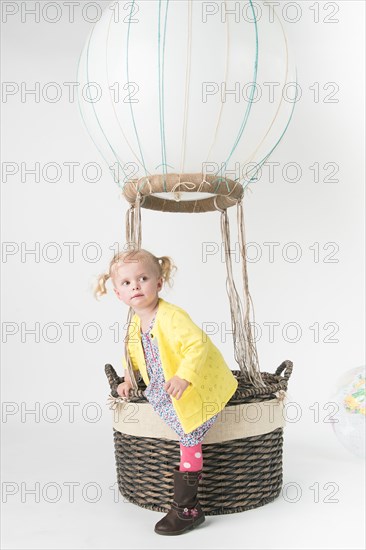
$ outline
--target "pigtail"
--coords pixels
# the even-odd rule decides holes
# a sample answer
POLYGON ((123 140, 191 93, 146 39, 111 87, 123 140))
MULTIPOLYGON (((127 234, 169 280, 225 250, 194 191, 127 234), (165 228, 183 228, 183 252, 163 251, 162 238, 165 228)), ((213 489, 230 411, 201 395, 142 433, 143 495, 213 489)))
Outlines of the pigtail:
POLYGON ((158 258, 159 263, 161 270, 161 275, 166 283, 171 287, 173 286, 172 271, 178 269, 176 265, 173 262, 172 258, 168 256, 163 256, 158 258))
POLYGON ((96 299, 100 299, 99 298, 107 293, 106 283, 109 278, 110 278, 110 274, 109 273, 105 273, 101 275, 98 278, 97 284, 95 286, 93 294, 96 299))

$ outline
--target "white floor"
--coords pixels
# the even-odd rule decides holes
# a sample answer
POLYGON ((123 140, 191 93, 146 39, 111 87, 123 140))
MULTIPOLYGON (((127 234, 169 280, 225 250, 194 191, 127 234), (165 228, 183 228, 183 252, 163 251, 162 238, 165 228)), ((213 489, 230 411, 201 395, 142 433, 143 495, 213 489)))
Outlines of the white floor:
POLYGON ((247 549, 360 549, 365 547, 364 528, 365 501, 364 496, 365 470, 363 460, 358 459, 341 446, 331 432, 316 434, 306 440, 300 438, 296 425, 285 426, 284 463, 284 491, 274 502, 259 508, 241 513, 206 517, 205 523, 193 531, 173 538, 156 535, 153 530, 155 523, 164 515, 123 501, 117 490, 112 432, 104 421, 98 424, 41 424, 3 425, 2 468, 2 549, 63 549, 150 549, 171 548, 174 540, 174 548, 247 549))

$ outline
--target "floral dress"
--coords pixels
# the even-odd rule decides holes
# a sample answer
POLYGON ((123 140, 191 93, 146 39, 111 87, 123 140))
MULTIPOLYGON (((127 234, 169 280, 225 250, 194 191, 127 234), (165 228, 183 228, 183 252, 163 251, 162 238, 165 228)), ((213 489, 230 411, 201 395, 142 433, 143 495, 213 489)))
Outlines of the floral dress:
POLYGON ((153 340, 150 335, 156 315, 156 312, 146 332, 141 331, 141 337, 145 358, 146 365, 150 381, 144 393, 145 396, 154 409, 159 415, 178 435, 181 445, 189 447, 201 443, 206 433, 218 417, 218 413, 191 432, 186 435, 184 432, 175 410, 170 396, 164 388, 165 380, 160 357, 156 336, 153 340))

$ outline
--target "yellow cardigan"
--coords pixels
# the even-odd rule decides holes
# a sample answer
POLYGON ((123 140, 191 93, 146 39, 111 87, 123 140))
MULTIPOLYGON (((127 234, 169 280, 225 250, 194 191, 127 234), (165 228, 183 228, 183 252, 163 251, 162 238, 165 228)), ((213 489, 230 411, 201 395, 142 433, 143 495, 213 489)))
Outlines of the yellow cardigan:
MULTIPOLYGON (((204 331, 195 324, 185 310, 160 298, 153 327, 150 335, 158 345, 164 377, 167 382, 175 374, 191 383, 178 400, 171 395, 173 405, 185 433, 189 433, 223 409, 237 389, 238 382, 219 350, 204 331)), ((141 340, 140 319, 136 313, 132 317, 129 329, 129 336, 127 344, 133 370, 139 370, 146 385, 150 384, 141 340)), ((125 357, 122 358, 123 367, 127 369, 125 357)))

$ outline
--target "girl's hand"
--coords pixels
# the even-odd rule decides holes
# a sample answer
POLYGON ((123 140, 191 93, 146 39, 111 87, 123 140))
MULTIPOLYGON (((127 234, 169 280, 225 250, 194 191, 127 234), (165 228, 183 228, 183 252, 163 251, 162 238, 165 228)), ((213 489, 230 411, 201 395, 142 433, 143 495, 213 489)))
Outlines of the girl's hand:
POLYGON ((181 399, 180 398, 185 390, 190 384, 188 381, 177 376, 174 376, 164 384, 164 388, 167 392, 170 396, 171 395, 177 399, 181 399))
POLYGON ((117 386, 117 393, 122 397, 128 397, 130 389, 133 387, 130 381, 128 380, 122 383, 117 386))

